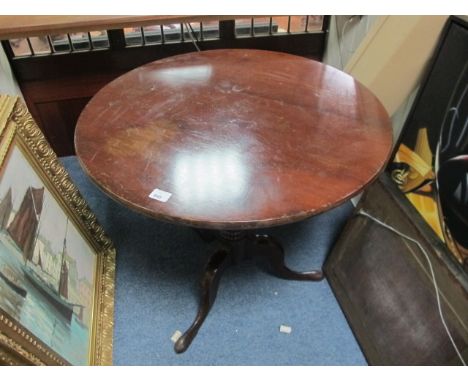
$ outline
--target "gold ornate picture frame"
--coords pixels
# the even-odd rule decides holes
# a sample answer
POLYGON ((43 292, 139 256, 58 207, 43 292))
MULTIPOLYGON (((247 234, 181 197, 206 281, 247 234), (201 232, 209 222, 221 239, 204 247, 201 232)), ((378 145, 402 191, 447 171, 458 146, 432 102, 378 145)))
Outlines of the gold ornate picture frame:
POLYGON ((113 310, 114 303, 115 249, 90 209, 20 99, 16 97, 0 95, 0 364, 17 365, 27 364, 40 365, 108 365, 112 363, 113 310))

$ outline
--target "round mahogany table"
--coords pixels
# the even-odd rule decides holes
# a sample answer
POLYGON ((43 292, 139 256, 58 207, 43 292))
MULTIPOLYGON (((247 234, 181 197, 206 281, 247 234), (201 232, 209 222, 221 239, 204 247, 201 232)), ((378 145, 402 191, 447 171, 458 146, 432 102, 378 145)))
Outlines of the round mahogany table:
POLYGON ((253 255, 263 258, 273 273, 282 278, 313 281, 323 279, 323 271, 297 272, 285 267, 281 245, 270 236, 255 234, 254 229, 291 223, 333 208, 361 191, 378 176, 389 158, 392 144, 391 124, 387 113, 377 98, 366 88, 350 76, 334 68, 306 58, 270 51, 233 49, 196 52, 156 61, 133 70, 111 82, 98 92, 87 105, 78 120, 75 136, 76 153, 84 170, 104 192, 125 205, 154 218, 195 227, 204 240, 219 239, 220 249, 211 257, 201 281, 202 289, 199 311, 193 324, 175 344, 176 352, 186 351, 213 304, 222 270, 231 262, 253 255))

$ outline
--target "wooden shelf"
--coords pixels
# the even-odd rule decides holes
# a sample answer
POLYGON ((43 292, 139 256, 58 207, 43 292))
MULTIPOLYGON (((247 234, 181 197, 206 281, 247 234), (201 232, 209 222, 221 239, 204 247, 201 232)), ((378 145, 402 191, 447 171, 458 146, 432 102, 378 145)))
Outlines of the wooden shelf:
POLYGON ((81 16, 77 15, 51 16, 41 15, 43 16, 0 16, 0 40, 4 40, 14 38, 36 36, 52 34, 79 32, 84 32, 98 30, 116 29, 134 26, 142 26, 158 24, 207 21, 214 20, 222 20, 233 19, 240 16, 228 15, 230 16, 202 15, 154 16, 81 16))

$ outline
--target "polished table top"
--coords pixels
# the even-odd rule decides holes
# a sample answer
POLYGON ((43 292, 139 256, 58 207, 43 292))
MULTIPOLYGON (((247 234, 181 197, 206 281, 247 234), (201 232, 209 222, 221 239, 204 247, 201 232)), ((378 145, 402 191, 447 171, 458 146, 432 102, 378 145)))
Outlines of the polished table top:
POLYGON ((301 57, 275 52, 255 50, 212 50, 186 54, 156 61, 131 71, 108 84, 95 95, 85 108, 78 121, 75 136, 76 153, 85 171, 105 192, 126 205, 152 217, 202 228, 233 230, 271 226, 297 221, 331 208, 352 197, 378 176, 389 157, 392 143, 391 125, 387 113, 377 98, 366 88, 350 76, 329 66, 301 57), (172 194, 166 202, 148 197, 155 188, 172 194))

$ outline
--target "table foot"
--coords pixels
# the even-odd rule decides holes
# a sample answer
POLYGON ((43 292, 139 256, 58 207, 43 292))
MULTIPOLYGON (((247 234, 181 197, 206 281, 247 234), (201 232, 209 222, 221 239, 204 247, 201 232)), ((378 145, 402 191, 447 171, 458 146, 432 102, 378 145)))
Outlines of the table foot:
POLYGON ((185 352, 190 345, 207 316, 215 300, 219 285, 220 278, 224 270, 230 261, 230 252, 223 249, 216 252, 210 259, 206 267, 205 272, 201 280, 201 295, 199 308, 195 319, 191 326, 185 332, 176 342, 174 346, 175 353, 180 353, 185 352))
POLYGON ((324 275, 322 270, 316 270, 305 272, 299 272, 292 270, 286 266, 284 259, 284 251, 280 243, 279 243, 273 238, 267 235, 255 235, 253 241, 253 246, 254 256, 259 257, 268 265, 268 271, 274 275, 283 279, 306 281, 319 281, 323 279, 324 275))

